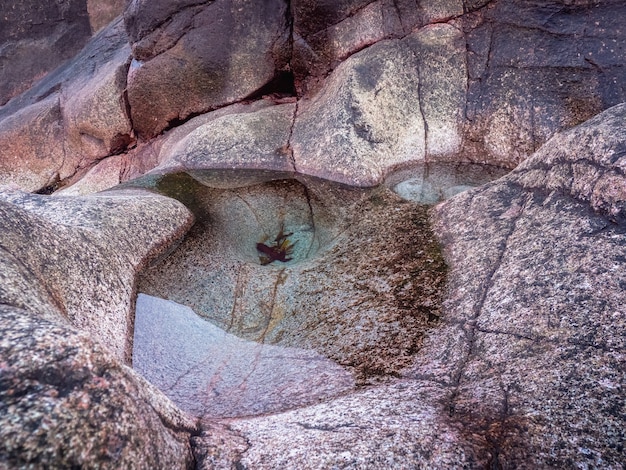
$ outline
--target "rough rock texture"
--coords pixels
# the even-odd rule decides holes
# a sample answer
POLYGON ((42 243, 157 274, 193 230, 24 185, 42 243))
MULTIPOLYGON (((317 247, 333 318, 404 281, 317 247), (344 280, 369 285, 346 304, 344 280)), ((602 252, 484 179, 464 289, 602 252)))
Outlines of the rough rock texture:
POLYGON ((160 133, 175 121, 241 100, 266 85, 286 64, 288 32, 286 3, 282 0, 255 2, 244 0, 220 0, 200 4, 186 0, 153 3, 143 0, 134 0, 126 9, 125 20, 135 58, 129 75, 128 94, 133 123, 139 135, 148 138, 160 133))
MULTIPOLYGON (((286 95, 295 101, 298 110, 288 148, 302 171, 360 185, 378 183, 391 166, 409 161, 459 160, 485 162, 513 168, 540 147, 549 137, 580 122, 613 105, 626 100, 625 31, 619 20, 626 12, 623 2, 608 0, 593 2, 526 2, 519 0, 461 1, 349 0, 338 2, 308 0, 247 3, 243 0, 152 2, 134 0, 125 9, 125 24, 135 59, 128 75, 128 101, 123 77, 129 57, 120 48, 127 38, 109 38, 118 56, 87 84, 82 78, 74 86, 66 75, 60 100, 27 112, 23 106, 56 95, 54 85, 61 88, 61 83, 43 79, 49 86, 16 98, 0 110, 0 139, 8 150, 0 161, 0 176, 26 190, 53 190, 79 180, 99 159, 130 150, 138 133, 144 140, 119 163, 121 181, 144 174, 159 164, 157 135, 200 114, 235 103, 269 96, 283 104, 286 95), (28 165, 15 166, 21 153, 28 165), (40 147, 45 139, 49 144, 46 152, 40 147), (361 75, 368 83, 356 83, 361 75), (60 145, 65 138, 70 148, 60 145)), ((78 70, 83 62, 105 63, 101 36, 68 69, 78 70)))
POLYGON ((376 185, 390 169, 399 164, 452 155, 461 150, 463 118, 461 110, 465 101, 465 63, 463 38, 460 31, 449 25, 437 25, 422 29, 402 40, 382 41, 350 57, 331 74, 318 94, 299 103, 291 141, 296 169, 301 172, 360 186, 376 185), (444 63, 440 59, 441 54, 448 58, 444 63))
POLYGON ((220 115, 209 115, 211 119, 201 117, 194 119, 174 132, 167 139, 161 147, 160 157, 161 163, 155 171, 162 172, 175 170, 189 170, 214 168, 275 170, 280 171, 293 171, 293 164, 288 147, 290 134, 295 111, 295 104, 285 104, 274 106, 238 106, 239 112, 220 115))
POLYGON ((295 77, 295 83, 300 95, 304 95, 315 90, 329 73, 336 68, 339 63, 354 53, 383 39, 398 38, 411 33, 413 29, 430 23, 446 21, 463 13, 463 6, 461 0, 430 0, 426 1, 404 0, 400 1, 386 0, 344 0, 340 1, 297 0, 290 2, 293 15, 293 50, 290 64, 295 77))
POLYGON ((196 428, 195 424, 156 389, 123 364, 130 358, 134 277, 148 259, 159 254, 187 229, 191 221, 191 214, 176 201, 135 191, 111 193, 83 198, 52 198, 19 192, 1 193, 0 207, 0 468, 40 467, 45 468, 95 467, 104 468, 188 468, 193 463, 188 437, 196 428))
POLYGON ((65 322, 59 311, 49 310, 42 314, 0 304, 0 468, 132 468, 143 469, 162 468, 183 469, 190 468, 193 462, 188 435, 196 429, 195 424, 154 388, 130 369, 116 360, 87 333, 78 331, 65 322))
POLYGON ((46 188, 56 189, 60 181, 85 172, 99 159, 121 151, 134 141, 134 135, 128 113, 125 98, 126 76, 130 59, 130 51, 122 23, 118 21, 99 33, 74 60, 50 74, 25 93, 14 99, 0 109, 0 177, 3 183, 10 182, 25 190, 34 191, 46 188))
POLYGON ((437 323, 445 266, 428 225, 427 208, 402 200, 385 188, 373 193, 352 190, 320 181, 281 180, 231 189, 212 189, 194 186, 191 178, 177 180, 164 180, 158 186, 164 193, 174 195, 194 207, 200 221, 177 250, 159 265, 147 270, 140 282, 140 291, 187 305, 225 330, 252 341, 314 350, 351 369, 361 381, 396 373, 410 363, 412 355, 419 349, 424 332, 437 323), (263 253, 258 251, 258 243, 270 245, 283 233, 293 247, 285 260, 264 264, 263 253))
POLYGON ((491 459, 502 467, 561 467, 583 462, 605 468, 619 468, 624 458, 624 399, 625 371, 624 248, 626 241, 623 213, 625 200, 624 155, 626 106, 621 105, 566 133, 553 138, 536 155, 508 177, 481 190, 464 194, 440 207, 438 226, 453 267, 446 307, 446 328, 437 333, 448 337, 426 355, 414 374, 423 377, 425 369, 450 384, 452 391, 448 396, 450 416, 469 427, 483 426, 486 438, 493 447, 491 459), (593 189, 607 188, 608 182, 612 190, 604 189, 599 199, 593 200, 593 189))
POLYGON ((414 53, 403 41, 385 41, 377 44, 351 57, 339 66, 329 78, 322 90, 314 98, 300 102, 291 142, 297 171, 360 186, 374 185, 379 183, 387 166, 413 160, 423 160, 425 155, 424 140, 425 136, 424 119, 419 106, 419 79, 416 79, 417 61, 414 53))
POLYGON ((486 2, 468 2, 467 8, 472 10, 487 3, 485 7, 463 16, 461 22, 467 41, 468 85, 466 142, 464 152, 476 159, 502 164, 511 168, 529 156, 555 133, 583 122, 601 111, 626 100, 626 51, 624 47, 626 31, 621 20, 626 14, 626 6, 623 2, 610 0, 595 2, 564 2, 560 1, 532 2, 510 0, 486 2))
POLYGON ((274 346, 243 340, 204 320, 189 308, 166 300, 140 294, 137 301, 133 356, 133 368, 161 390, 182 409, 196 416, 208 418, 248 416, 275 412, 319 402, 347 392, 354 388, 354 380, 351 374, 335 363, 309 350, 274 346))
MULTIPOLYGON (((0 108, 0 185, 49 192, 86 174, 80 193, 147 173, 140 183, 179 198, 200 217, 182 247, 146 275, 155 290, 169 289, 217 315, 213 321, 250 340, 311 348, 351 369, 366 386, 326 402, 271 415, 204 422, 200 432, 158 392, 121 364, 130 354, 134 281, 146 258, 168 248, 191 225, 191 213, 172 200, 136 192, 77 198, 48 198, 15 192, 3 194, 0 213, 0 467, 190 467, 189 434, 197 467, 309 468, 314 467, 622 468, 625 457, 624 255, 625 237, 625 104, 611 109, 579 127, 547 139, 626 99, 624 1, 550 0, 349 1, 136 0, 127 5, 126 22, 105 28, 76 58, 0 108), (387 188, 370 195, 293 175, 293 169, 359 185, 378 183, 393 165, 410 161, 459 159, 520 167, 506 178, 455 197, 437 208, 437 228, 451 269, 443 308, 421 305, 416 276, 429 288, 440 283, 413 262, 427 257, 414 226, 425 228, 427 246, 435 246, 422 206, 397 199, 387 188), (203 166, 253 166, 256 159, 291 171, 272 183, 238 169, 238 184, 203 171, 203 166), (162 176, 184 166, 189 176, 162 176), (146 139, 129 153, 137 131, 146 139), (216 187, 198 191, 199 182, 216 187)), ((12 17, 35 4, 4 2, 16 8, 0 16, 11 39, 0 42, 0 55, 10 54, 23 25, 12 17)), ((395 191, 422 201, 428 194, 426 180, 418 178, 395 191)), ((63 1, 48 4, 70 12, 78 3, 63 1)), ((52 40, 63 35, 64 21, 46 36, 52 40)))
POLYGON ((319 405, 265 417, 225 421, 222 428, 205 424, 206 431, 194 440, 199 458, 212 462, 224 460, 256 468, 334 468, 424 467, 429 468, 621 468, 626 454, 624 389, 626 385, 624 263, 625 229, 624 154, 626 105, 617 106, 580 126, 553 138, 533 157, 511 175, 438 205, 436 229, 442 238, 451 270, 441 323, 429 331, 412 365, 398 382, 366 389, 319 405))
POLYGON ((5 0, 0 7, 0 106, 4 105, 8 100, 27 89, 37 80, 80 51, 91 35, 87 6, 85 0, 66 0, 61 2, 53 0, 5 0))
POLYGON ((236 462, 249 468, 301 468, 305 469, 328 468, 368 469, 389 468, 485 468, 485 461, 472 447, 460 426, 441 417, 440 406, 434 398, 443 396, 444 388, 431 382, 400 381, 395 384, 366 389, 326 403, 272 416, 246 420, 235 420, 228 423, 228 428, 234 436, 222 448, 235 447, 238 438, 249 444, 244 451, 234 452, 236 462))
POLYGON ((90 23, 92 31, 96 32, 105 27, 114 20, 114 19, 122 14, 126 5, 126 0, 87 0, 87 9, 89 16, 90 23))
MULTIPOLYGON (((3 297, 0 302, 27 309, 32 301, 42 307, 35 310, 42 314, 53 305, 74 326, 90 334, 92 338, 108 348, 120 360, 130 361, 132 339, 128 336, 133 327, 131 303, 134 295, 134 277, 147 258, 155 256, 186 231, 191 222, 191 214, 176 201, 150 194, 115 192, 81 198, 51 198, 18 192, 2 193, 0 223, 2 228, 0 239, 3 254, 18 271, 27 273, 27 284, 40 287, 45 296, 36 301, 18 289, 19 283, 11 288, 2 288, 3 297)), ((6 281, 19 282, 10 274, 6 281)))

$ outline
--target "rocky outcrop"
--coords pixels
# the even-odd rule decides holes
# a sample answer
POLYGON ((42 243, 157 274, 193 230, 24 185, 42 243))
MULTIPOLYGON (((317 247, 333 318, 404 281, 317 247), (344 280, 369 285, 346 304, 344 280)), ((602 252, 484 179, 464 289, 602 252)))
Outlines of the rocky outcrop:
POLYGON ((7 468, 71 468, 162 468, 189 469, 193 462, 188 435, 196 430, 196 425, 141 377, 115 359, 87 333, 78 331, 58 317, 53 321, 40 314, 0 304, 0 466, 7 468))
POLYGON ((134 277, 147 259, 160 253, 174 240, 182 235, 191 223, 191 214, 174 200, 146 194, 116 192, 82 198, 51 198, 19 192, 2 193, 2 248, 14 273, 27 273, 26 281, 21 281, 15 286, 25 284, 40 285, 42 296, 32 297, 13 287, 3 291, 2 303, 26 309, 31 301, 43 307, 35 310, 43 315, 46 310, 55 309, 74 326, 90 334, 92 338, 108 348, 118 359, 130 363, 132 340, 129 336, 133 321, 131 304, 134 296, 134 277), (160 219, 167 213, 167 220, 160 219))
POLYGON ((427 24, 447 21, 463 13, 463 6, 461 0, 437 1, 423 1, 417 2, 413 0, 393 1, 389 0, 347 0, 335 2, 312 0, 297 0, 291 2, 293 17, 293 51, 291 65, 295 78, 296 87, 302 96, 315 91, 326 76, 344 60, 353 54, 383 39, 398 38, 406 36, 416 29, 427 24))
POLYGON ((283 0, 274 0, 262 3, 239 0, 219 0, 202 4, 187 1, 159 2, 155 7, 152 2, 136 0, 130 3, 125 13, 125 20, 135 58, 129 74, 128 94, 134 126, 140 137, 151 138, 181 120, 243 99, 260 89, 274 78, 278 71, 286 67, 288 34, 287 5, 283 0))
POLYGON ((581 126, 551 139, 543 148, 511 175, 478 191, 467 193, 440 206, 437 227, 443 238, 452 268, 446 308, 446 327, 433 336, 433 348, 413 372, 421 378, 426 373, 451 385, 447 405, 450 417, 470 429, 482 429, 484 442, 490 446, 491 460, 502 467, 563 467, 582 460, 601 467, 618 466, 625 453, 622 446, 624 367, 624 277, 623 266, 625 181, 623 174, 626 106, 622 105, 605 112, 581 126), (602 189, 603 196, 595 200, 593 193, 602 189))
POLYGON ((19 193, 1 193, 0 266, 0 466, 81 467, 119 468, 119 466, 188 468, 192 461, 188 435, 196 429, 195 424, 175 407, 159 392, 125 365, 130 361, 134 277, 143 264, 166 249, 188 226, 191 216, 179 203, 156 195, 120 192, 85 198, 50 198, 19 193))
MULTIPOLYGON (((231 105, 265 96, 284 105, 286 95, 297 104, 288 146, 298 171, 360 185, 377 184, 391 167, 404 162, 454 160, 485 162, 512 168, 529 156, 555 133, 568 128, 621 101, 626 101, 623 42, 624 34, 617 21, 625 6, 612 1, 569 4, 550 2, 532 5, 514 0, 467 2, 364 1, 326 2, 300 0, 287 4, 278 0, 256 11, 229 0, 213 2, 145 2, 137 0, 128 5, 124 14, 128 39, 119 32, 97 37, 67 70, 87 70, 80 63, 100 63, 92 78, 73 81, 71 75, 61 73, 14 100, 0 110, 0 138, 3 142, 2 179, 27 190, 53 190, 77 181, 105 157, 130 152, 94 174, 106 174, 112 183, 139 176, 160 164, 159 135, 204 112, 209 121, 231 105), (129 54, 123 46, 129 40, 134 60, 124 83, 129 54), (41 108, 26 110, 24 106, 54 96, 41 108), (41 150, 41 133, 52 135, 46 152, 41 150), (17 169, 16 156, 22 154, 29 163, 17 169), (369 85, 358 84, 357 76, 367 76, 369 85), (132 151, 137 133, 143 141, 132 151), (113 48, 119 56, 105 56, 113 48), (57 139, 71 143, 67 149, 57 139), (396 59, 382 63, 382 56, 396 59)), ((89 183, 82 187, 102 188, 104 184, 89 183)))
POLYGON ((465 62, 461 32, 450 26, 443 25, 425 28, 400 40, 382 41, 350 57, 331 74, 318 94, 299 102, 291 141, 296 171, 359 186, 370 186, 378 184, 390 169, 402 163, 421 161, 455 155, 461 149, 463 120, 461 109, 465 100, 465 62), (438 59, 445 54, 449 59, 443 63, 438 59))
POLYGON ((625 459, 624 252, 626 230, 625 123, 625 99, 623 3, 617 0, 528 2, 508 0, 281 2, 134 0, 127 5, 125 19, 102 30, 73 61, 0 107, 0 185, 51 192, 66 184, 65 195, 52 198, 11 190, 0 194, 0 467, 209 468, 425 467, 510 468, 621 467, 625 459), (150 348, 150 337, 177 344, 173 307, 144 318, 143 372, 169 392, 179 405, 203 418, 201 428, 155 388, 128 368, 134 338, 135 282, 150 292, 186 303, 215 325, 208 325, 184 307, 183 347, 150 348), (456 171, 429 181, 431 163, 456 160, 489 162, 517 170, 471 192, 456 171), (380 183, 395 166, 417 162, 421 169, 369 191, 310 177, 311 174, 361 187, 380 183), (102 189, 131 178, 138 179, 115 191, 84 197, 68 196, 102 189), (202 334, 226 345, 215 352, 202 344, 202 334), (431 210, 419 205, 464 192, 431 210), (307 374, 293 364, 306 361, 307 374))
POLYGON ((65 183, 73 176, 77 179, 93 166, 95 162, 113 154, 121 152, 134 142, 134 134, 128 113, 125 97, 126 78, 130 57, 130 51, 122 25, 120 20, 99 33, 74 60, 50 74, 27 92, 12 100, 0 109, 0 175, 3 183, 9 182, 25 190, 32 191, 57 189, 61 180, 65 183))
POLYGON ((624 47, 624 32, 619 19, 626 14, 626 7, 623 3, 608 0, 599 2, 568 2, 554 1, 535 3, 512 1, 469 2, 473 11, 460 19, 467 43, 468 87, 466 114, 466 138, 464 153, 483 160, 512 167, 529 156, 558 131, 567 129, 588 119, 601 111, 626 100, 624 65, 626 58, 624 47))
POLYGON ((604 468, 620 467, 624 457, 624 412, 623 389, 626 384, 624 346, 624 295, 623 247, 626 242, 623 217, 624 120, 626 108, 623 104, 566 133, 554 137, 520 169, 495 182, 456 197, 436 207, 436 230, 440 234, 451 271, 441 324, 429 331, 411 367, 396 383, 367 389, 318 405, 265 417, 230 420, 225 430, 206 425, 207 431, 193 442, 212 450, 221 438, 220 450, 205 459, 230 456, 230 462, 257 468, 339 466, 350 468, 376 468, 384 466, 455 468, 558 468, 586 464, 604 468), (606 192, 605 203, 594 204, 591 189, 604 187, 604 181, 611 181, 616 192, 606 192))

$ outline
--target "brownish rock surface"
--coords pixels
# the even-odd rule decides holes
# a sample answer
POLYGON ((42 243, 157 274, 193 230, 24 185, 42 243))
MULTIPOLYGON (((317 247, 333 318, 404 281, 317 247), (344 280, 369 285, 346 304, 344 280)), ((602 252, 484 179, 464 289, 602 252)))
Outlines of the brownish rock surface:
POLYGON ((86 0, 72 0, 61 2, 50 0, 6 0, 0 8, 0 106, 4 105, 11 98, 26 90, 38 79, 78 53, 91 36, 86 0))
POLYGON ((77 179, 90 169, 97 161, 112 154, 121 152, 134 142, 134 133, 128 114, 125 96, 126 78, 130 57, 130 51, 122 23, 118 20, 96 35, 76 58, 48 75, 25 93, 15 98, 0 109, 0 185, 9 183, 27 191, 36 191, 44 189, 49 192, 73 178, 77 179))
POLYGON ((288 33, 287 6, 283 0, 274 0, 267 2, 249 2, 242 0, 219 0, 202 4, 186 1, 158 3, 155 8, 150 1, 133 1, 126 10, 125 19, 135 59, 129 73, 128 96, 134 126, 139 135, 146 138, 155 136, 178 121, 243 99, 255 92, 272 80, 279 70, 286 66, 288 33))

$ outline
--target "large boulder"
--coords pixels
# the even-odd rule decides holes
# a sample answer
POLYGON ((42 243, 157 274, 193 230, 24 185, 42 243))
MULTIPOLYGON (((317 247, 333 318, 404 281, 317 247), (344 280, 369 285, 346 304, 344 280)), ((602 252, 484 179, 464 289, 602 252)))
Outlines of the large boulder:
POLYGON ((181 120, 243 99, 268 84, 287 63, 289 31, 287 19, 287 4, 282 0, 273 0, 265 2, 250 2, 243 0, 220 0, 199 5, 195 2, 186 1, 153 3, 143 0, 134 0, 126 9, 125 20, 135 58, 129 74, 128 95, 134 127, 141 137, 151 138, 181 120))
POLYGON ((188 436, 196 431, 196 424, 177 409, 159 391, 114 358, 86 332, 79 331, 69 325, 57 312, 54 320, 33 312, 0 304, 0 468, 130 468, 145 469, 160 468, 185 469, 192 468, 193 460, 188 436))
MULTIPOLYGON (((462 17, 461 22, 467 42, 468 84, 466 116, 467 129, 464 154, 476 160, 492 162, 513 168, 533 153, 554 134, 585 121, 601 111, 626 100, 625 48, 626 32, 621 26, 626 10, 624 3, 609 0, 598 2, 574 2, 552 1, 537 3, 518 1, 495 1, 462 17)), ((486 2, 469 2, 468 8, 477 3, 481 6, 486 2)))
POLYGON ((461 0, 435 1, 431 0, 416 2, 412 0, 395 1, 389 0, 349 0, 335 1, 313 0, 295 0, 290 3, 293 16, 293 51, 290 65, 294 75, 296 87, 300 95, 305 95, 315 90, 328 74, 349 56, 383 39, 399 38, 411 33, 414 29, 430 23, 441 23, 464 13, 461 0))
POLYGON ((291 141, 296 171, 360 186, 377 185, 390 169, 402 163, 422 161, 428 158, 441 158, 458 153, 462 146, 463 107, 465 100, 466 79, 463 36, 460 31, 449 25, 435 25, 421 29, 401 40, 382 41, 352 56, 335 69, 318 93, 299 102, 291 141), (446 61, 439 60, 441 55, 446 56, 446 61))
MULTIPOLYGON (((118 359, 130 363, 132 343, 129 333, 132 329, 132 302, 134 294, 134 278, 147 259, 158 254, 186 231, 191 223, 191 214, 176 201, 154 195, 116 192, 79 198, 52 198, 20 192, 4 192, 0 201, 2 214, 0 221, 3 252, 20 270, 14 272, 28 272, 28 284, 40 285, 46 295, 37 305, 54 305, 72 325, 90 334, 92 338, 108 348, 118 359)), ((21 292, 16 288, 4 289, 1 302, 25 308, 32 302, 27 291, 21 292)), ((10 275, 6 280, 8 286, 20 286, 10 275)))
POLYGON ((416 377, 424 378, 424 373, 450 384, 446 404, 449 417, 482 434, 491 451, 491 461, 502 467, 564 467, 580 461, 607 468, 619 465, 624 456, 623 440, 624 416, 623 386, 626 382, 623 332, 625 324, 624 217, 626 186, 623 170, 626 161, 624 156, 626 105, 620 105, 565 133, 556 136, 512 174, 477 191, 457 197, 439 207, 437 227, 443 239, 451 269, 444 328, 432 336, 433 346, 414 371, 416 377))
POLYGON ((53 198, 16 192, 1 193, 0 266, 0 466, 9 468, 30 466, 43 467, 158 468, 189 468, 193 461, 188 439, 197 426, 157 390, 134 373, 128 366, 132 346, 134 279, 138 270, 153 257, 157 256, 185 232, 191 222, 191 214, 175 200, 136 192, 120 192, 84 198, 53 198))
POLYGON ((10 183, 26 191, 53 190, 81 176, 93 166, 95 162, 112 154, 120 153, 135 141, 134 134, 129 116, 125 97, 126 79, 130 58, 130 48, 121 21, 116 21, 96 35, 75 59, 51 73, 23 94, 15 98, 0 109, 0 176, 4 184, 10 183))

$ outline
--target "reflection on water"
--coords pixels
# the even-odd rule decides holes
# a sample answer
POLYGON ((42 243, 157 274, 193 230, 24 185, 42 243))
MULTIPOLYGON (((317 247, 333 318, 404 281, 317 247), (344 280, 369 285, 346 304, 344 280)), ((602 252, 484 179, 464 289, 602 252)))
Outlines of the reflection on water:
POLYGON ((469 163, 425 163, 394 172, 385 179, 385 185, 404 199, 424 204, 434 204, 467 190, 477 187, 503 176, 511 170, 488 165, 469 163))

